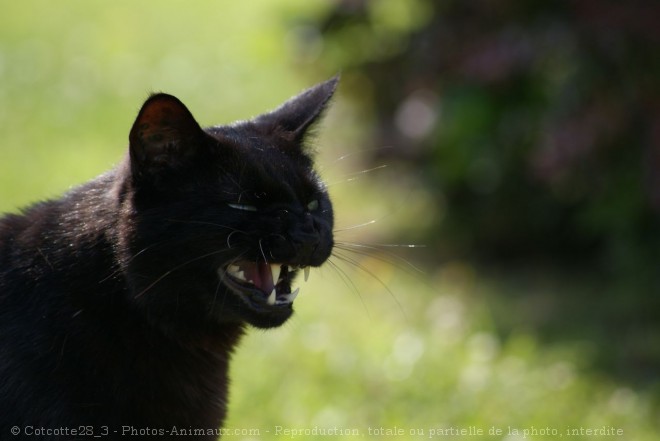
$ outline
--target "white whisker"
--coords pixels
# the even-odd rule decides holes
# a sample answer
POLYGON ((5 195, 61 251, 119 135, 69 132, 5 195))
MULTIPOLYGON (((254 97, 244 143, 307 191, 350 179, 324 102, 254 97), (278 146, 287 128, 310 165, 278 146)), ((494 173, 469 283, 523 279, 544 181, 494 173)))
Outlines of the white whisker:
MULTIPOLYGON (((358 261, 350 257, 346 256, 346 254, 334 249, 332 255, 336 258, 346 263, 351 265, 356 268, 372 277, 375 280, 387 291, 403 313, 407 320, 405 312, 401 304, 396 297, 393 292, 381 278, 379 277, 372 271, 367 268, 358 261)), ((353 250, 344 249, 343 251, 348 252, 356 252, 353 250)))
POLYGON ((348 227, 339 229, 335 229, 334 232, 340 232, 347 231, 375 224, 378 220, 371 220, 366 222, 348 227))
POLYGON ((391 146, 387 146, 383 147, 378 147, 363 149, 351 152, 343 155, 326 165, 319 166, 319 170, 323 171, 331 167, 336 165, 342 161, 350 157, 361 154, 371 152, 385 150, 394 148, 391 146))
POLYGON ((344 270, 331 260, 326 261, 330 267, 337 273, 339 277, 346 286, 359 298, 362 305, 368 317, 371 318, 368 307, 367 306, 356 285, 344 270))
POLYGON ((262 243, 262 239, 260 238, 258 242, 259 243, 259 247, 265 263, 268 264, 268 260, 264 251, 264 249, 262 243))
POLYGON ((137 294, 135 295, 135 299, 139 298, 161 281, 174 272, 190 264, 208 257, 222 253, 228 251, 224 249, 222 250, 218 250, 208 253, 202 255, 184 262, 165 272, 145 288, 137 294))
POLYGON ((345 183, 354 181, 360 178, 365 174, 382 169, 386 168, 389 166, 385 164, 371 168, 363 170, 345 175, 339 180, 327 183, 326 184, 327 188, 341 183, 345 183))
POLYGON ((391 252, 381 249, 383 247, 401 247, 412 248, 421 247, 423 246, 409 245, 389 245, 371 244, 348 242, 336 242, 334 246, 343 250, 366 256, 375 258, 381 261, 392 264, 403 270, 410 268, 416 272, 416 273, 425 274, 423 270, 416 266, 411 262, 403 257, 391 252), (405 264, 405 268, 396 264, 397 262, 405 264), (375 255, 378 253, 386 257, 384 257, 375 255))

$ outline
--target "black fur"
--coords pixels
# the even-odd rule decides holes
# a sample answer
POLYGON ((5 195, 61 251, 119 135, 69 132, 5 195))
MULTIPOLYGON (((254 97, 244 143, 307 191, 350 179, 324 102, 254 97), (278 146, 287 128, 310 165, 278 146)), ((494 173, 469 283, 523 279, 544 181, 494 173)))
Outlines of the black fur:
MULTIPOLYGON (((292 304, 287 301, 294 278, 304 267, 321 265, 331 254, 333 215, 327 192, 312 167, 312 159, 303 141, 311 126, 320 118, 337 84, 336 78, 305 91, 275 110, 249 121, 202 129, 179 99, 165 94, 153 95, 145 102, 130 132, 130 151, 117 168, 53 201, 36 204, 20 214, 0 218, 0 439, 88 439, 84 435, 61 432, 85 426, 106 439, 116 439, 127 427, 162 431, 164 439, 172 426, 208 430, 220 428, 227 410, 227 369, 231 354, 248 324, 264 328, 282 325, 292 313, 292 304), (281 281, 242 283, 229 272, 239 268, 259 281, 267 263, 285 264, 281 281), (269 305, 266 291, 275 283, 278 304, 269 305), (38 436, 27 436, 24 428, 43 429, 38 436), (9 433, 14 425, 22 430, 17 437, 9 433)), ((216 439, 214 433, 206 433, 185 439, 216 439)))

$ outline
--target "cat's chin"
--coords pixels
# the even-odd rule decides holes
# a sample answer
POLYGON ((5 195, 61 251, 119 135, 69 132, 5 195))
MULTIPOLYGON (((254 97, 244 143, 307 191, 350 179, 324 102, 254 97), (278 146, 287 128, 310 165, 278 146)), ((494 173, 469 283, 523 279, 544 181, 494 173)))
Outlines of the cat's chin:
MULTIPOLYGON (((218 275, 221 281, 240 301, 233 303, 237 313, 246 321, 256 327, 265 328, 277 327, 284 323, 293 313, 292 305, 300 289, 291 290, 291 283, 298 267, 281 263, 266 264, 262 262, 240 261, 218 269, 218 275)), ((309 268, 305 268, 306 275, 309 268)))

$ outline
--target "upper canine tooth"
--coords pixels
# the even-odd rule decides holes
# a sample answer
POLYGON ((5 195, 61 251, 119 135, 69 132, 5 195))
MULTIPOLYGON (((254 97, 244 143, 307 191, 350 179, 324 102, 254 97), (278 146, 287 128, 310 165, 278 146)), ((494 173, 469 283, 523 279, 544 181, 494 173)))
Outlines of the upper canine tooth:
POLYGON ((279 277, 281 270, 281 265, 271 264, 270 267, 271 274, 272 276, 273 284, 277 284, 279 279, 279 277))
POLYGON ((267 299, 267 303, 270 305, 274 305, 276 301, 276 290, 274 287, 272 291, 270 294, 267 299))
POLYGON ((304 281, 307 282, 309 277, 310 271, 310 267, 308 266, 307 265, 304 269, 304 281))

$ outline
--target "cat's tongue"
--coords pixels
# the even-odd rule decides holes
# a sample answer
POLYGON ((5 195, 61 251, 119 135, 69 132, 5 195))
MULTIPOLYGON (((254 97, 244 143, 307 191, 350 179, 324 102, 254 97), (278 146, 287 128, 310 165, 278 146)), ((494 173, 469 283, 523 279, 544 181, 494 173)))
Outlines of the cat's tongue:
POLYGON ((267 294, 271 293, 275 286, 275 281, 273 281, 273 276, 271 270, 271 265, 264 262, 249 262, 241 265, 245 275, 245 278, 253 283, 258 289, 267 294))

